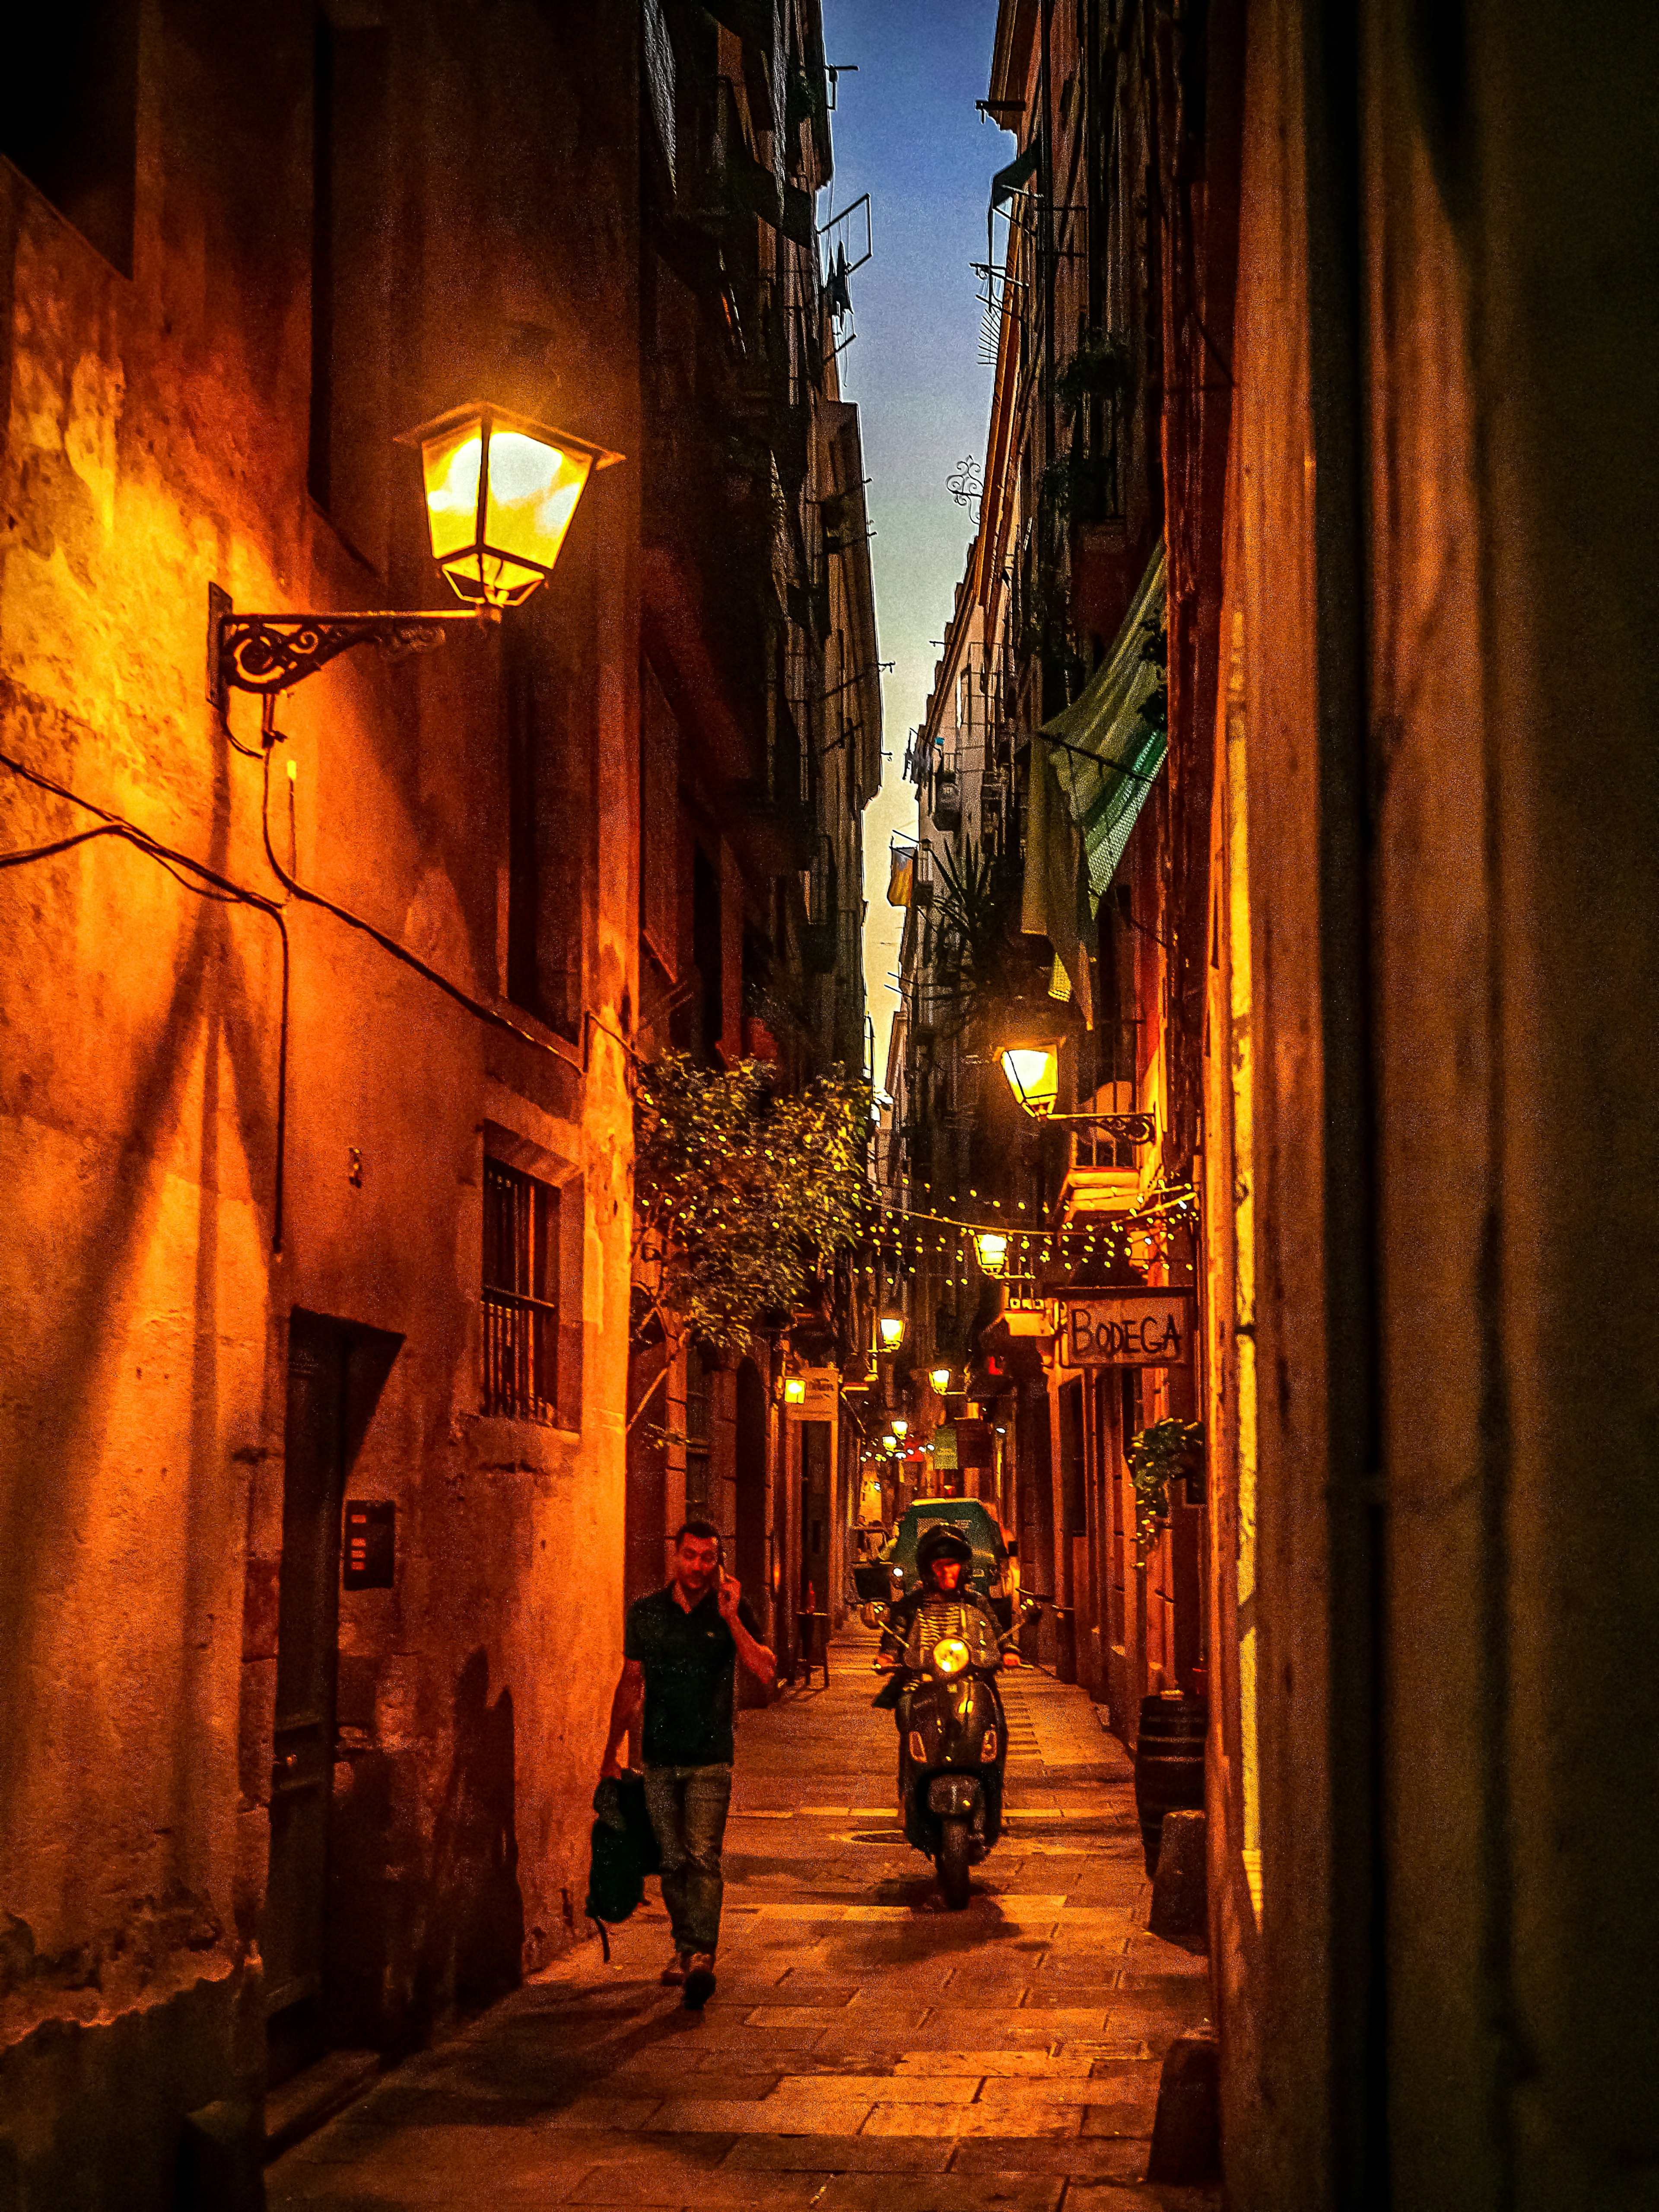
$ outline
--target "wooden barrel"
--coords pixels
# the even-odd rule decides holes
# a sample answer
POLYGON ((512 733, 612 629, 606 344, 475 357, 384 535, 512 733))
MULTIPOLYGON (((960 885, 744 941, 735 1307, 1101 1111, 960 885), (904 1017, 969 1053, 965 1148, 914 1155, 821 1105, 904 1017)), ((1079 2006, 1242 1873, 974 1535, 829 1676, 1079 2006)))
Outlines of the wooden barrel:
POLYGON ((1134 1789, 1148 1875, 1156 1873, 1164 1813, 1175 1810, 1202 1810, 1205 1804, 1205 1745, 1209 1716, 1206 1699, 1175 1693, 1151 1695, 1142 1700, 1134 1767, 1134 1789))

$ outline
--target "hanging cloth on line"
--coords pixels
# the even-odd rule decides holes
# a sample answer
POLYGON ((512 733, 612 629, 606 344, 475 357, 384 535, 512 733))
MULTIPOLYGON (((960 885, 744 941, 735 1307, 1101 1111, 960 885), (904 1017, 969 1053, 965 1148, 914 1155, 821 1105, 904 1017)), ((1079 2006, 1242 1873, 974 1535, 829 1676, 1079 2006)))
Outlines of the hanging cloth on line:
POLYGON ((1166 552, 1160 543, 1112 647, 1078 699, 1046 723, 1032 739, 1026 873, 1021 927, 1025 933, 1047 936, 1055 952, 1054 997, 1074 996, 1088 1027, 1093 1018, 1087 955, 1092 945, 1098 902, 1113 880, 1144 800, 1167 755, 1167 684, 1163 643, 1166 593, 1166 552))

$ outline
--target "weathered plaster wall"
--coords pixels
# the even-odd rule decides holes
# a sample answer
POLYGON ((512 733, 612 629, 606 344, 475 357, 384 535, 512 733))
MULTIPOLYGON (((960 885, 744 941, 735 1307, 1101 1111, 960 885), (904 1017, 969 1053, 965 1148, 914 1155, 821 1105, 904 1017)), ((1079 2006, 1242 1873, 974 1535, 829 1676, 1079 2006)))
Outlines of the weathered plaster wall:
MULTIPOLYGON (((264 1881, 289 1313, 302 1307, 401 1339, 348 1488, 398 1503, 397 1587, 342 1595, 335 1897, 354 2033, 394 2048, 580 1934, 588 1793, 618 1654, 630 1118, 623 1046, 636 994, 636 495, 624 468, 598 482, 571 537, 572 598, 535 614, 553 662, 588 672, 572 709, 594 785, 572 795, 569 862, 581 879, 581 1002, 597 1016, 562 1053, 495 1032, 329 914, 292 903, 283 1249, 273 1254, 281 966, 277 928, 253 906, 204 902, 114 836, 0 874, 0 1170, 9 1202, 0 1255, 0 2166, 28 2205, 169 2203, 179 2114, 262 2076, 257 1929, 264 1881), (478 1416, 480 1179, 486 1121, 556 1162, 584 1211, 580 1425, 551 1431, 478 1416)), ((368 447, 386 483, 391 550, 377 574, 307 497, 312 10, 276 3, 240 15, 145 12, 135 276, 116 276, 17 175, 0 166, 0 386, 6 409, 0 587, 0 750, 271 901, 283 896, 262 844, 260 763, 234 752, 203 694, 208 582, 247 609, 436 604, 410 457, 368 447)), ((388 47, 390 310, 362 343, 383 351, 392 429, 483 392, 636 450, 635 92, 629 46, 514 6, 482 27, 432 9, 398 11, 388 47)), ((428 661, 339 660, 283 705, 270 833, 284 864, 489 1002, 501 993, 506 796, 495 639, 458 635, 428 661)), ((0 769, 0 848, 28 848, 94 825, 95 816, 0 769)), ((257 744, 258 708, 241 698, 232 726, 257 744)))
MULTIPOLYGON (((1248 2033, 1229 2036, 1223 2073, 1229 2187, 1242 2207, 1330 2202, 1329 1979, 1332 1809, 1327 1750, 1328 1661, 1327 1231, 1321 829, 1313 509, 1316 460, 1310 415, 1302 59, 1295 9, 1253 10, 1249 30, 1234 367, 1233 565, 1222 614, 1224 635, 1240 635, 1249 769, 1246 823, 1253 904, 1249 953, 1253 984, 1260 1484, 1256 1540, 1257 1634, 1263 1715, 1260 1772, 1263 1896, 1248 2033)), ((1237 1953, 1222 1953, 1223 1974, 1240 1972, 1237 1953)))
MULTIPOLYGON (((1228 620, 1241 620, 1249 789, 1261 1479, 1257 1541, 1264 1908, 1253 1942, 1231 1865, 1217 1863, 1228 2185, 1241 2208, 1370 2200, 1425 2206, 1634 2206, 1652 2196, 1654 2014, 1643 1969, 1654 1942, 1652 1762, 1630 1751, 1654 1733, 1653 1122, 1655 580, 1652 414, 1638 365, 1652 356, 1654 142, 1638 91, 1655 34, 1623 20, 1575 21, 1570 51, 1543 10, 1439 17, 1376 6, 1352 53, 1323 45, 1328 18, 1293 6, 1252 11, 1228 620), (1370 1063, 1373 1129, 1347 1115, 1340 1087, 1370 1063), (1342 470, 1357 466, 1364 497, 1339 527, 1342 470), (1375 1779, 1378 1823, 1365 1838, 1353 1818, 1375 1779), (1357 1589, 1353 1570, 1374 1542, 1375 1582, 1357 1589), (1376 1701, 1355 1703, 1375 1659, 1376 1701)), ((1217 1745, 1212 1806, 1229 1836, 1243 1814, 1231 1739, 1217 1745)))

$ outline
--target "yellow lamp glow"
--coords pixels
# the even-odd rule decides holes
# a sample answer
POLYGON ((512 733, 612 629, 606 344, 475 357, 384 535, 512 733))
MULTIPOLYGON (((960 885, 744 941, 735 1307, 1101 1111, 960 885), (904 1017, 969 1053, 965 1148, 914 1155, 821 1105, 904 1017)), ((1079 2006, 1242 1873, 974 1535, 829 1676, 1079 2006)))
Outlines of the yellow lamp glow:
POLYGON ((784 1395, 786 1404, 805 1404, 806 1395, 806 1386, 804 1378, 785 1378, 784 1395))
POLYGON ((902 1439, 908 1434, 908 1423, 907 1419, 902 1417, 894 1417, 890 1425, 893 1434, 902 1439))
POLYGON ((988 1231, 976 1233, 975 1241, 980 1265, 983 1272, 988 1276, 1000 1276, 1005 1269, 1008 1242, 1006 1234, 988 1231))
POLYGON ((475 403, 451 410, 400 439, 420 448, 433 556, 459 598, 471 605, 500 607, 516 604, 529 596, 550 573, 591 473, 621 459, 621 455, 487 404, 475 403))
POLYGON ((1005 1076, 1018 1103, 1035 1118, 1044 1119, 1054 1110, 1058 1093, 1058 1051, 1052 1043, 1006 1048, 999 1055, 1005 1076))
POLYGON ((936 1393, 942 1396, 945 1395, 950 1385, 951 1371, 949 1366, 938 1366, 930 1371, 930 1380, 936 1393))
POLYGON ((902 1316, 896 1312, 886 1312, 880 1316, 878 1326, 881 1345, 884 1350, 891 1351, 899 1347, 904 1336, 906 1325, 902 1316))

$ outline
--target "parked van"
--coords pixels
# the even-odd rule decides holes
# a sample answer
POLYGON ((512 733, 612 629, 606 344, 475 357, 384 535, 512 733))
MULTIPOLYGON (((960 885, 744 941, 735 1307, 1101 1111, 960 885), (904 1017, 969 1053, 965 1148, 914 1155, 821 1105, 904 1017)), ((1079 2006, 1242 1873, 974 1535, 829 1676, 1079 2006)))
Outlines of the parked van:
POLYGON ((945 1522, 957 1526, 975 1553, 969 1579, 973 1588, 988 1601, 1003 1630, 1012 1627, 1020 1584, 1017 1544, 1006 1534, 994 1512, 981 1500, 970 1498, 917 1498, 906 1510, 891 1540, 876 1560, 854 1566, 854 1583, 865 1625, 877 1626, 876 1606, 893 1603, 917 1584, 916 1546, 921 1529, 933 1522, 945 1522))

